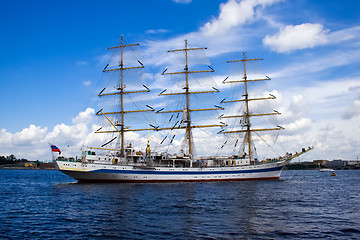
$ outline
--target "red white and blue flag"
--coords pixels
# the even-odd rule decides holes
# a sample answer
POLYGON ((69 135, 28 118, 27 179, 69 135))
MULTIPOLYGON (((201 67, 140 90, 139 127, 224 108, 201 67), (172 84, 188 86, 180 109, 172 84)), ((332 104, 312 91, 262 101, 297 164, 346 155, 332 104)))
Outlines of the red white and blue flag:
POLYGON ((61 153, 60 149, 56 146, 55 145, 51 145, 52 152, 59 152, 60 155, 61 153))

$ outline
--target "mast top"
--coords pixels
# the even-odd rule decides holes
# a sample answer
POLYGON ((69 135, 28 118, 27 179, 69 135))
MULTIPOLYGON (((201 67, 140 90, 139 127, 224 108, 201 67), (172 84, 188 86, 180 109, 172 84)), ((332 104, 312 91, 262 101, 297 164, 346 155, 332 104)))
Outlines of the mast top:
POLYGON ((204 50, 208 49, 206 47, 200 48, 188 48, 188 45, 187 40, 183 40, 185 41, 185 48, 181 49, 169 50, 166 52, 173 52, 182 51, 197 50, 206 49, 204 50))
POLYGON ((109 49, 109 50, 118 48, 122 48, 132 46, 137 46, 141 44, 137 43, 133 44, 128 44, 124 45, 123 42, 123 36, 121 36, 121 45, 107 48, 109 49))
POLYGON ((263 58, 259 58, 249 59, 246 58, 246 52, 243 52, 243 59, 237 60, 231 60, 226 62, 229 63, 234 62, 247 61, 256 61, 263 60, 263 58))

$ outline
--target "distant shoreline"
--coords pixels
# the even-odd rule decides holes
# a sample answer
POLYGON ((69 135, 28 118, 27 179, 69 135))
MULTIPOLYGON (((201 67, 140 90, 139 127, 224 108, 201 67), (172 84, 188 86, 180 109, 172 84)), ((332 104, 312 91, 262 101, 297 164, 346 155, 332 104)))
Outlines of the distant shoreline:
POLYGON ((54 163, 50 162, 45 163, 41 162, 23 162, 19 163, 13 163, 0 165, 0 169, 22 169, 29 170, 27 169, 45 170, 55 170, 55 166, 54 163))
POLYGON ((7 170, 57 170, 54 168, 35 168, 19 167, 0 167, 0 170, 4 170, 2 169, 7 170))

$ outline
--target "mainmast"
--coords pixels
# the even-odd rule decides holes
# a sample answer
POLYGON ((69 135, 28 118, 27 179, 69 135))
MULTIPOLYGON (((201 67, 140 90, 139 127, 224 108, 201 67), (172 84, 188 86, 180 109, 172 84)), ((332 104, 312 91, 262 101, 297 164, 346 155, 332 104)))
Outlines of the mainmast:
POLYGON ((239 99, 226 101, 226 100, 221 101, 221 103, 245 102, 245 111, 242 115, 223 116, 219 118, 243 118, 245 122, 244 123, 245 129, 238 130, 226 131, 220 133, 239 133, 244 132, 245 134, 244 140, 245 140, 248 146, 249 161, 251 165, 253 162, 253 156, 251 144, 252 144, 251 133, 259 131, 268 131, 279 130, 283 129, 280 125, 275 128, 266 128, 256 129, 252 128, 250 120, 251 117, 255 117, 271 115, 277 115, 281 113, 275 111, 272 113, 258 113, 258 114, 250 112, 249 105, 249 101, 253 101, 275 99, 277 98, 271 94, 270 97, 254 98, 249 98, 248 91, 248 86, 249 82, 272 80, 266 76, 266 78, 260 79, 248 79, 246 69, 246 62, 251 61, 255 61, 264 60, 261 58, 247 59, 244 51, 243 53, 243 59, 227 61, 227 63, 239 62, 243 62, 243 67, 244 71, 243 80, 239 80, 229 81, 224 80, 222 84, 229 83, 244 83, 244 90, 243 99, 239 99))
MULTIPOLYGON (((138 46, 138 43, 134 44, 124 44, 123 40, 123 36, 121 36, 121 45, 108 48, 108 50, 114 50, 120 48, 120 62, 118 67, 108 69, 109 64, 104 68, 103 72, 120 71, 120 84, 114 88, 117 90, 114 92, 105 93, 105 88, 97 95, 100 97, 109 96, 113 95, 120 96, 120 111, 104 112, 101 109, 96 115, 104 115, 111 124, 115 129, 115 131, 96 131, 96 133, 108 133, 119 132, 121 139, 121 143, 120 149, 110 149, 113 150, 117 150, 120 152, 120 156, 125 156, 125 142, 124 133, 127 131, 141 131, 147 129, 133 129, 125 126, 125 114, 131 113, 144 112, 154 111, 154 109, 148 105, 149 109, 145 109, 131 110, 127 111, 125 110, 124 97, 127 94, 137 93, 150 92, 150 90, 144 85, 145 90, 125 91, 126 86, 124 80, 124 72, 129 70, 134 69, 144 68, 144 65, 138 59, 139 66, 129 67, 125 67, 124 62, 124 49, 128 47, 134 46, 138 46), (120 115, 120 122, 112 123, 110 119, 106 115, 120 115), (116 128, 120 126, 120 129, 116 128)), ((104 148, 91 148, 94 149, 99 149, 110 150, 104 148)))
MULTIPOLYGON (((172 95, 182 95, 182 94, 186 96, 186 103, 184 109, 164 111, 162 110, 157 111, 157 113, 172 113, 181 112, 185 113, 186 120, 184 120, 185 126, 183 127, 179 126, 178 129, 184 128, 186 132, 185 139, 187 143, 188 147, 188 154, 193 158, 193 146, 194 144, 192 140, 192 129, 195 128, 218 127, 223 127, 224 125, 217 124, 209 125, 192 125, 191 118, 191 112, 198 111, 223 110, 224 109, 220 107, 201 109, 192 109, 190 105, 190 95, 192 94, 209 93, 213 93, 220 92, 216 89, 208 91, 191 91, 191 87, 189 84, 189 75, 196 73, 215 72, 209 65, 210 70, 199 70, 195 71, 189 69, 188 60, 188 52, 193 51, 206 49, 208 48, 189 48, 188 45, 187 40, 185 40, 185 48, 182 49, 170 50, 167 52, 184 52, 185 58, 185 66, 183 71, 175 72, 166 72, 166 69, 161 75, 185 74, 185 86, 183 89, 186 91, 171 93, 165 93, 164 94, 165 90, 160 93, 159 96, 172 95)), ((170 128, 158 128, 158 130, 164 130, 170 128)))

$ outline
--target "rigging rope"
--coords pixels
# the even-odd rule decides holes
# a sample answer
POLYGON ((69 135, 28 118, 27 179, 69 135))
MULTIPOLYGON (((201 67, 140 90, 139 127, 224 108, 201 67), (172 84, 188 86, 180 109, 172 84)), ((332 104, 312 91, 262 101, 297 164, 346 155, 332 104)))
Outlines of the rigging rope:
POLYGON ((272 147, 256 132, 255 132, 258 137, 264 142, 268 145, 269 148, 275 153, 280 156, 280 154, 272 147))

